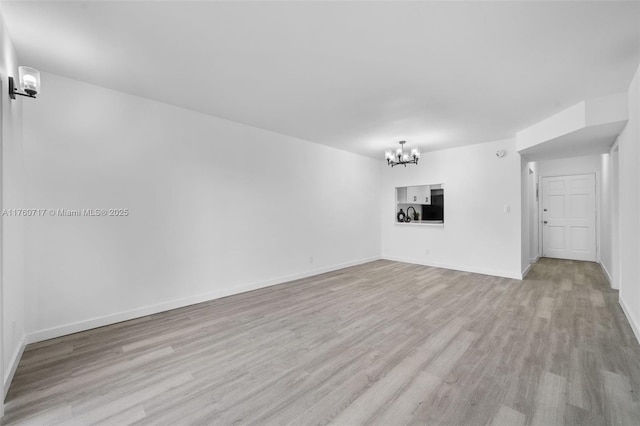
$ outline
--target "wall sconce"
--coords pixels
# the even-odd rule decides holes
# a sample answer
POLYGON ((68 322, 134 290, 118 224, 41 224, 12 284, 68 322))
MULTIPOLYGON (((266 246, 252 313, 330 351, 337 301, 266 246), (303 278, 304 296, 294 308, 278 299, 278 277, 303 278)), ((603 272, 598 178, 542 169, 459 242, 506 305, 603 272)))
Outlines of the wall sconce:
POLYGON ((20 88, 25 92, 23 93, 16 91, 15 82, 13 77, 9 77, 9 95, 11 99, 15 99, 17 95, 33 98, 36 98, 36 94, 40 93, 40 74, 38 70, 29 67, 21 66, 19 68, 19 76, 20 88))

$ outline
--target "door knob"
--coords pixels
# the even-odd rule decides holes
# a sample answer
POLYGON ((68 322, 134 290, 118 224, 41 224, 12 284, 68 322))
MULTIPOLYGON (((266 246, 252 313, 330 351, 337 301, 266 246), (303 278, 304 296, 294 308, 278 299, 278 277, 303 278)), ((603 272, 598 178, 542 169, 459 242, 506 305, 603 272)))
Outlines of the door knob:
POLYGON ((546 208, 542 210, 546 212, 548 210, 546 208))
POLYGON ((547 224, 549 222, 547 221, 543 221, 544 224, 547 224))

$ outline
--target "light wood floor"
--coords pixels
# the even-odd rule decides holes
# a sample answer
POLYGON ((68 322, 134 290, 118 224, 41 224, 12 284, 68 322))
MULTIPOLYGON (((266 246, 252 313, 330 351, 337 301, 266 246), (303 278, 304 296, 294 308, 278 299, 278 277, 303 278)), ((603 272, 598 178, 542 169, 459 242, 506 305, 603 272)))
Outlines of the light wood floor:
POLYGON ((376 262, 35 344, 27 347, 8 395, 3 424, 245 424, 277 424, 402 425, 406 424, 521 425, 640 425, 640 349, 618 304, 618 293, 610 289, 597 263, 541 259, 524 281, 520 281, 387 261, 376 262))

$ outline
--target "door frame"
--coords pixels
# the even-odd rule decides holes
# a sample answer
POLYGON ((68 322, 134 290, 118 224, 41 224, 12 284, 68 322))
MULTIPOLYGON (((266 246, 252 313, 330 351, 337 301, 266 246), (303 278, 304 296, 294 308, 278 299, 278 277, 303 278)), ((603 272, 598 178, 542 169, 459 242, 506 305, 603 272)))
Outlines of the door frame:
POLYGON ((538 176, 539 198, 540 202, 538 204, 538 242, 539 256, 544 257, 543 224, 543 204, 542 200, 544 195, 543 178, 564 177, 587 175, 595 175, 595 195, 596 215, 595 219, 596 237, 595 241, 596 245, 596 250, 595 255, 597 263, 601 263, 600 253, 601 243, 600 227, 601 209, 601 171, 588 171, 587 172, 560 174, 547 174, 538 176))
MULTIPOLYGON (((4 403, 5 397, 4 388, 5 382, 4 347, 4 313, 3 309, 4 299, 3 290, 4 286, 3 277, 4 268, 3 261, 4 254, 3 250, 4 238, 3 220, 0 220, 0 373, 0 377, 2 377, 2 389, 0 401, 0 418, 4 416, 4 403)), ((4 76, 0 74, 0 212, 3 208, 3 191, 2 189, 4 181, 3 176, 3 157, 2 152, 4 148, 3 142, 4 120, 4 116, 3 105, 5 101, 5 95, 3 81, 4 76)))
POLYGON ((541 250, 539 234, 540 230, 541 193, 539 180, 539 176, 537 176, 537 171, 528 166, 528 178, 527 182, 529 194, 528 195, 528 203, 527 208, 529 212, 530 216, 528 220, 529 224, 529 236, 530 240, 529 251, 529 263, 532 264, 537 262, 541 256, 541 250))

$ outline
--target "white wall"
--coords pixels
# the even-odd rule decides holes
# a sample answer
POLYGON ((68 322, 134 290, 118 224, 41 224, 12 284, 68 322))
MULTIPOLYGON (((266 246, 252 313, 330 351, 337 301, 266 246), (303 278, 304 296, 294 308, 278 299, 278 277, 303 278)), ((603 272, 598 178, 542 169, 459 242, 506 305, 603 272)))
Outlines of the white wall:
POLYGON ((608 153, 601 156, 601 193, 600 200, 601 204, 600 211, 600 262, 610 283, 613 288, 617 288, 616 283, 613 278, 612 255, 612 239, 613 225, 612 217, 613 213, 612 178, 612 174, 611 155, 608 153))
POLYGON ((586 114, 586 102, 583 101, 552 116, 534 125, 517 132, 516 136, 517 144, 517 150, 522 151, 532 147, 538 144, 552 140, 558 137, 575 131, 585 126, 586 114))
POLYGON ((619 181, 619 147, 616 143, 612 148, 609 156, 610 186, 610 216, 611 220, 610 231, 610 244, 611 252, 610 257, 611 261, 610 265, 604 265, 608 272, 611 276, 613 288, 619 289, 620 275, 620 236, 619 181))
POLYGON ((521 157, 520 160, 520 174, 521 196, 521 238, 520 255, 521 253, 520 266, 522 276, 525 277, 529 270, 530 266, 530 244, 529 229, 532 218, 530 192, 528 183, 529 181, 529 164, 525 158, 521 157))
POLYGON ((569 157, 574 154, 576 150, 582 150, 583 155, 603 152, 604 147, 592 137, 604 138, 607 134, 614 138, 625 124, 628 118, 627 94, 622 92, 583 101, 523 130, 517 132, 516 137, 518 152, 523 155, 528 156, 530 160, 539 160, 563 157, 569 157))
POLYGON ((382 193, 381 197, 382 225, 382 254, 384 258, 515 278, 521 278, 521 260, 520 256, 521 234, 520 179, 520 157, 515 150, 515 139, 510 139, 426 153, 422 157, 418 166, 392 167, 382 165, 382 193), (394 187, 428 184, 444 183, 445 227, 399 224, 395 223, 394 187), (508 154, 502 158, 496 158, 495 151, 504 148, 508 154), (512 213, 503 213, 504 205, 510 206, 512 213))
POLYGON ((640 221, 640 174, 639 169, 640 157, 640 67, 639 67, 630 85, 628 94, 629 110, 629 121, 617 140, 619 149, 619 197, 618 201, 620 212, 619 220, 620 230, 620 302, 639 340, 640 340, 640 221))
POLYGON ((538 172, 541 177, 596 173, 600 173, 602 166, 602 157, 599 153, 598 155, 593 155, 559 159, 553 160, 538 161, 537 164, 538 172))
POLYGON ((52 209, 129 208, 129 217, 42 217, 26 220, 27 326, 30 342, 156 311, 247 290, 378 258, 380 252, 379 211, 372 206, 379 206, 379 164, 377 160, 53 75, 42 73, 43 94, 36 102, 26 103, 24 136, 28 207, 52 209))
MULTIPOLYGON (((24 246, 24 219, 17 217, 1 217, 1 279, 2 307, 1 311, 2 347, 0 352, 2 356, 3 387, 5 394, 16 367, 23 349, 24 329, 24 246)), ((23 99, 11 100, 8 95, 8 76, 17 76, 16 52, 0 14, 0 74, 2 78, 2 88, 0 96, 2 104, 2 193, 2 209, 21 208, 23 205, 23 171, 22 148, 22 113, 23 99)))

